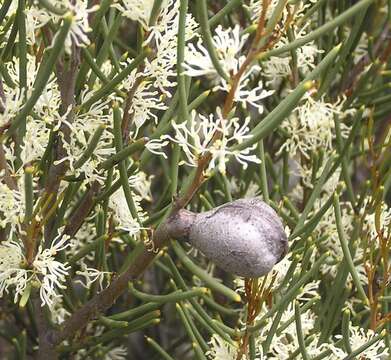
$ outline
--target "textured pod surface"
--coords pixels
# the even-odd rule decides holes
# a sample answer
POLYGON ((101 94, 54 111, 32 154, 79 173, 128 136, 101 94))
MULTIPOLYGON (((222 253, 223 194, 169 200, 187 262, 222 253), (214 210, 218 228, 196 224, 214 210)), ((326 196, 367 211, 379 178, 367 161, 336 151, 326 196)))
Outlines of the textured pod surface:
POLYGON ((204 213, 195 214, 191 225, 187 227, 186 236, 187 240, 207 257, 223 269, 234 274, 245 277, 260 277, 271 271, 272 267, 282 259, 287 252, 288 244, 286 235, 283 226, 279 217, 273 209, 258 198, 252 199, 241 199, 221 206, 204 213))

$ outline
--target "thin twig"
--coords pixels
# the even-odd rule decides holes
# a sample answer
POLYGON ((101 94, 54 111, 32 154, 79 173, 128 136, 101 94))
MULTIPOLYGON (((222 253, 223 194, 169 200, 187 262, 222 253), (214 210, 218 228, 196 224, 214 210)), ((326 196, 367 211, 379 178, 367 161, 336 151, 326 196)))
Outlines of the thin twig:
POLYGON ((2 79, 0 79, 0 113, 3 113, 5 111, 5 107, 6 97, 4 90, 3 83, 2 79))
POLYGON ((36 316, 36 320, 38 329, 39 344, 38 351, 36 358, 40 360, 54 360, 58 359, 58 354, 54 347, 50 346, 50 343, 46 340, 49 333, 49 323, 45 315, 45 308, 41 306, 41 302, 39 296, 35 296, 33 303, 36 316))
POLYGON ((100 184, 95 181, 88 190, 86 195, 80 205, 72 215, 69 221, 64 230, 64 234, 68 235, 72 237, 75 235, 82 225, 86 218, 89 214, 93 208, 95 203, 94 200, 95 195, 97 194, 100 188, 100 184))
POLYGON ((122 128, 122 136, 124 144, 127 144, 129 139, 129 133, 130 123, 133 117, 134 117, 134 113, 130 114, 130 111, 132 104, 133 99, 137 90, 137 89, 144 79, 144 77, 140 75, 135 81, 133 85, 129 90, 126 98, 124 107, 123 111, 122 128))
MULTIPOLYGON (((61 95, 61 110, 62 114, 67 114, 66 119, 68 123, 72 123, 74 119, 74 103, 75 105, 74 93, 78 67, 80 62, 80 50, 73 43, 72 50, 72 57, 69 66, 69 70, 64 70, 64 64, 60 63, 56 66, 57 77, 61 95)), ((65 161, 55 164, 55 162, 62 159, 68 155, 63 145, 63 140, 59 134, 62 133, 65 141, 70 142, 70 130, 67 124, 62 123, 60 126, 59 132, 56 139, 54 151, 54 159, 48 171, 48 178, 45 187, 45 196, 47 197, 54 193, 51 206, 56 202, 56 197, 62 177, 64 176, 68 168, 68 162, 65 161)), ((52 237, 52 228, 54 224, 54 217, 45 227, 45 242, 48 243, 52 237)))
POLYGON ((12 190, 16 190, 18 189, 17 184, 14 178, 13 178, 9 169, 8 163, 7 163, 4 150, 3 145, 4 144, 0 143, 0 172, 2 171, 4 172, 2 176, 0 179, 4 179, 4 183, 12 190))
MULTIPOLYGON (((373 62, 373 60, 369 54, 362 56, 362 57, 352 69, 349 74, 346 81, 342 84, 341 89, 341 93, 345 92, 346 93, 353 87, 359 76, 364 70, 367 66, 373 62)), ((387 21, 378 39, 373 47, 373 52, 375 57, 380 57, 383 62, 387 53, 382 53, 382 49, 384 49, 384 45, 387 38, 391 37, 391 31, 387 21)))
MULTIPOLYGON (((235 95, 241 79, 250 65, 251 65, 260 53, 273 44, 277 40, 270 36, 262 48, 258 48, 258 44, 264 34, 266 14, 269 4, 269 0, 264 0, 264 1, 261 13, 259 17, 256 34, 253 40, 246 58, 240 67, 237 73, 233 75, 230 89, 225 99, 222 111, 222 118, 226 120, 233 107, 235 95)), ((199 158, 196 171, 191 184, 186 193, 177 200, 176 205, 182 208, 188 204, 201 186, 204 180, 204 172, 212 158, 211 153, 207 152, 199 158)), ((212 144, 222 136, 221 132, 217 130, 209 144, 212 144)))

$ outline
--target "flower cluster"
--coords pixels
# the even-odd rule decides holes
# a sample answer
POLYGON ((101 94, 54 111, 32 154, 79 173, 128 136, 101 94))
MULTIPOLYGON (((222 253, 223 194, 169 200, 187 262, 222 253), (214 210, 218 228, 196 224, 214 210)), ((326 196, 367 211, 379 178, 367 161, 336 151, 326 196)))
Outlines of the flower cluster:
MULTIPOLYGON (((333 141, 335 138, 335 126, 334 117, 344 118, 348 113, 342 110, 343 104, 343 100, 333 104, 325 102, 324 99, 315 100, 312 96, 307 96, 302 101, 302 105, 297 107, 289 118, 283 122, 282 127, 287 133, 292 135, 284 142, 279 151, 287 150, 294 158, 297 152, 309 159, 309 154, 317 149, 321 148, 330 152, 333 150, 333 141)), ((341 133, 342 137, 347 138, 349 131, 349 127, 345 124, 341 122, 341 133)))
MULTIPOLYGON (((163 100, 166 97, 171 97, 171 91, 176 85, 176 63, 178 30, 179 2, 171 0, 163 2, 158 13, 154 24, 149 24, 150 17, 153 5, 153 2, 130 1, 124 1, 118 4, 114 4, 114 7, 118 8, 124 17, 140 22, 147 32, 147 36, 143 45, 152 49, 154 56, 147 58, 143 67, 142 71, 134 71, 123 81, 123 85, 126 90, 133 93, 132 97, 132 101, 129 111, 134 121, 136 130, 152 119, 156 124, 157 118, 155 114, 156 110, 165 110, 166 106, 163 100)), ((186 27, 185 40, 188 41, 196 36, 195 30, 198 25, 192 16, 188 14, 186 20, 186 27)), ((124 66, 129 65, 124 62, 124 66)))
MULTIPOLYGON (((272 85, 277 83, 277 80, 292 76, 294 72, 292 65, 292 59, 288 56, 272 56, 265 63, 263 68, 265 75, 268 79, 267 83, 272 85)), ((297 56, 297 70, 306 75, 314 66, 316 57, 320 52, 313 41, 307 43, 298 49, 296 56, 297 56)), ((299 29, 293 28, 293 38, 298 39, 308 34, 308 32, 305 27, 299 29)), ((290 42, 286 35, 281 37, 275 46, 275 50, 281 48, 290 42)))
POLYGON ((239 119, 235 117, 227 120, 223 118, 220 109, 217 109, 216 117, 212 114, 207 117, 194 111, 190 121, 178 124, 173 121, 172 125, 175 131, 175 136, 167 135, 163 136, 161 140, 168 139, 178 144, 182 149, 186 157, 185 163, 190 166, 197 166, 197 162, 199 158, 207 153, 211 154, 211 160, 207 170, 210 171, 216 167, 222 174, 226 174, 226 164, 232 155, 245 169, 247 166, 247 162, 259 163, 260 161, 255 155, 250 153, 256 147, 253 146, 240 151, 232 149, 233 146, 241 143, 245 140, 252 137, 249 133, 249 118, 245 119, 244 123, 240 124, 239 119))
POLYGON ((44 248, 40 245, 33 262, 28 264, 22 247, 18 243, 13 241, 3 242, 0 247, 0 266, 1 270, 0 285, 0 296, 2 296, 4 291, 8 292, 10 287, 13 288, 15 303, 23 295, 25 291, 30 291, 31 286, 39 288, 40 296, 42 300, 42 306, 46 305, 53 306, 57 298, 61 298, 59 291, 65 287, 64 283, 69 269, 67 264, 56 260, 56 255, 61 251, 67 248, 69 245, 67 236, 58 236, 53 242, 49 248, 44 248))
MULTIPOLYGON (((57 23, 61 22, 62 18, 69 15, 73 17, 71 28, 65 42, 65 49, 69 54, 71 51, 72 42, 73 42, 82 47, 90 44, 90 41, 87 35, 91 30, 88 19, 90 14, 96 12, 100 6, 97 5, 90 7, 87 2, 82 0, 70 1, 55 0, 51 2, 54 9, 58 10, 55 12, 45 10, 39 7, 33 2, 32 6, 25 9, 26 40, 30 45, 34 45, 36 42, 36 31, 42 28, 50 22, 57 23)), ((9 14, 16 14, 18 2, 12 2, 9 14)))
MULTIPOLYGON (((219 57, 219 61, 225 73, 231 76, 236 74, 245 61, 246 56, 241 53, 249 34, 240 35, 240 27, 224 29, 219 25, 214 32, 213 42, 219 57)), ((193 77, 206 76, 215 84, 214 90, 222 90, 229 93, 232 84, 219 75, 212 62, 207 50, 200 39, 195 47, 192 43, 188 45, 185 61, 186 74, 193 77)), ((260 114, 263 112, 263 105, 261 100, 270 96, 274 91, 264 89, 261 81, 259 81, 257 86, 249 88, 249 84, 252 79, 257 77, 261 68, 257 65, 253 65, 243 75, 240 80, 234 95, 234 101, 241 104, 245 107, 249 104, 256 108, 260 114)))

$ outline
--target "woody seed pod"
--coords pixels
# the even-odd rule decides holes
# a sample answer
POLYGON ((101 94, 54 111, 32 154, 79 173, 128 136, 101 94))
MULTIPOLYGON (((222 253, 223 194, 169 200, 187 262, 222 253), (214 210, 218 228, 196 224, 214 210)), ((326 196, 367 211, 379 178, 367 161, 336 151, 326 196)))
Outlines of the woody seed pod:
POLYGON ((281 260, 287 252, 288 244, 286 235, 280 219, 274 210, 269 205, 256 198, 251 199, 241 199, 228 203, 206 212, 200 213, 195 213, 182 209, 169 219, 166 230, 170 236, 178 240, 184 240, 189 242, 203 253, 208 258, 224 270, 243 277, 260 277, 271 271, 273 266, 281 260))

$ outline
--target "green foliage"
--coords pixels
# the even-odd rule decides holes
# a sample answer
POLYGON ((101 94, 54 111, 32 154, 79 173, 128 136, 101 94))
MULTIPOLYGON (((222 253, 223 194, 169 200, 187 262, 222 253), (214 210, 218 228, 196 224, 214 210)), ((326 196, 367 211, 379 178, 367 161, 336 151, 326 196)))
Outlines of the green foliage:
POLYGON ((3 0, 0 6, 0 358, 9 359, 234 359, 385 359, 390 357, 391 208, 390 43, 391 2, 383 0, 345 0, 153 1, 131 0, 116 1, 3 0), (281 218, 291 246, 287 255, 264 278, 244 279, 221 269, 182 239, 169 239, 166 225, 185 207, 198 214, 239 198, 260 196, 281 218))

